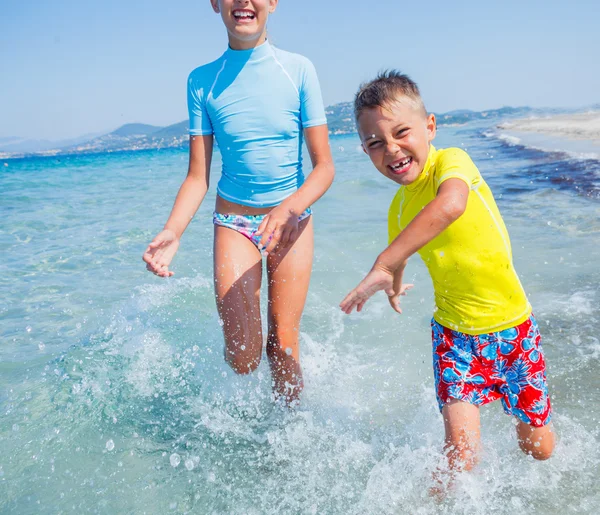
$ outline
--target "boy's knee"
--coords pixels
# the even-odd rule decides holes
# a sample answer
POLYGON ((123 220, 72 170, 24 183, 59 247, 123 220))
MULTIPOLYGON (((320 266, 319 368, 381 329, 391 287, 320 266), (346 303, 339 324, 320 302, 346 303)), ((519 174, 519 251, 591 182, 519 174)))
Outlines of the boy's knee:
POLYGON ((541 461, 547 460, 552 456, 555 446, 555 436, 553 430, 548 426, 537 428, 521 425, 518 429, 518 440, 519 446, 524 453, 530 455, 535 459, 541 461))
POLYGON ((479 457, 478 446, 476 442, 465 441, 464 439, 457 439, 455 442, 449 441, 446 446, 446 452, 451 469, 457 470, 470 471, 479 463, 479 457))
POLYGON ((554 443, 550 444, 542 445, 541 444, 537 447, 530 442, 526 442, 520 441, 519 443, 522 451, 526 454, 531 456, 535 459, 539 461, 544 461, 550 458, 553 454, 554 448, 554 443))
POLYGON ((534 459, 541 461, 543 461, 549 459, 553 454, 553 449, 549 449, 551 450, 542 450, 540 451, 536 450, 530 453, 534 459))

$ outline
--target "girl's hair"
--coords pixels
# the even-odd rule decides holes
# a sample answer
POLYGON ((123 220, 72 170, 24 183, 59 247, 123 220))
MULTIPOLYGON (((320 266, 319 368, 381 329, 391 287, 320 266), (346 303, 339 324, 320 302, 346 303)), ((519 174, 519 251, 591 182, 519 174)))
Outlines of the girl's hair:
POLYGON ((355 120, 357 121, 364 110, 379 107, 387 107, 396 102, 402 97, 408 98, 415 107, 421 110, 426 114, 426 110, 416 83, 406 75, 396 70, 386 70, 379 73, 375 79, 361 85, 355 97, 354 104, 354 110, 355 120))

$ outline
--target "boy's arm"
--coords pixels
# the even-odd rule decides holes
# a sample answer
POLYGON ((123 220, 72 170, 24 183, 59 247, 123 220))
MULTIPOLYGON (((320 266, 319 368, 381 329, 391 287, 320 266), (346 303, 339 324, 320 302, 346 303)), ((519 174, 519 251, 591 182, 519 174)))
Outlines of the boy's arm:
POLYGON ((402 312, 400 305, 400 296, 405 296, 407 291, 413 288, 414 284, 403 284, 402 280, 407 261, 405 261, 393 272, 393 285, 394 295, 388 296, 388 300, 391 306, 396 312, 401 314, 402 312))
POLYGON ((463 214, 466 208, 470 188, 462 179, 452 178, 447 180, 439 187, 436 197, 428 204, 422 210, 407 226, 391 244, 379 255, 374 266, 392 273, 396 269, 413 254, 440 234, 463 214))
POLYGON ((361 283, 345 297, 340 306, 343 311, 349 314, 356 307, 359 312, 368 299, 376 292, 384 289, 389 296, 397 295, 394 286, 394 273, 409 257, 436 237, 463 214, 466 208, 470 189, 467 183, 457 178, 450 178, 441 184, 435 198, 428 204, 421 211, 386 249, 380 254, 371 270, 361 283))

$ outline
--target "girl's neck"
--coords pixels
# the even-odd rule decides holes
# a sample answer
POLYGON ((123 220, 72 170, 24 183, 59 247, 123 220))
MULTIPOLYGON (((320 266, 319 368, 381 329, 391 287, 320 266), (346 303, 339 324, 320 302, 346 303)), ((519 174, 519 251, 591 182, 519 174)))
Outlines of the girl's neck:
POLYGON ((266 41, 267 37, 267 33, 266 28, 261 35, 257 39, 253 40, 246 41, 235 38, 229 33, 229 47, 233 50, 248 50, 257 47, 261 45, 266 41))

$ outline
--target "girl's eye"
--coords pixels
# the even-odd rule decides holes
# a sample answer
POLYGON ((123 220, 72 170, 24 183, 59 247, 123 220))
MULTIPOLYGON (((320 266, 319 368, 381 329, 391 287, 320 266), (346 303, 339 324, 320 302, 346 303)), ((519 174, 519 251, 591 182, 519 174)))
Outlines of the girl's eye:
POLYGON ((402 128, 404 129, 400 129, 397 133, 398 136, 402 136, 406 134, 408 132, 408 128, 402 128))
POLYGON ((370 149, 377 148, 381 143, 380 141, 369 142, 368 147, 370 149))

